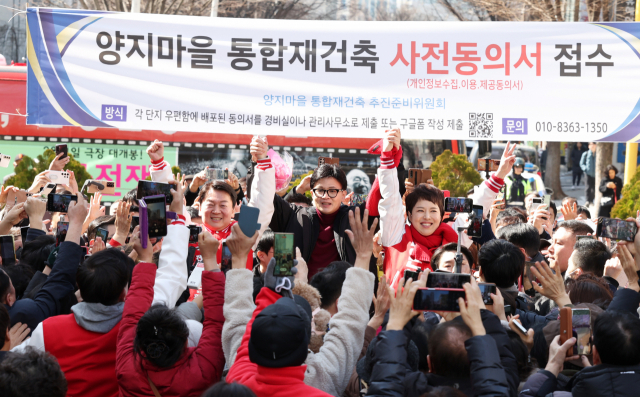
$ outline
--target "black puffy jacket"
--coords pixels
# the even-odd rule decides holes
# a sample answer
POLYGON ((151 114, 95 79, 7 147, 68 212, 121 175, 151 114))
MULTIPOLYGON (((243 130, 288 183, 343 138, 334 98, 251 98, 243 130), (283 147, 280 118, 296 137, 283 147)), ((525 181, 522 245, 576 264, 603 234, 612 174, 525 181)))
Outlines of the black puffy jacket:
MULTIPOLYGON (((516 396, 519 380, 516 361, 511 351, 509 338, 496 315, 483 309, 481 313, 487 335, 473 337, 464 342, 471 367, 471 379, 457 379, 411 371, 407 361, 407 350, 408 339, 404 331, 384 331, 378 336, 380 340, 376 346, 373 368, 367 396, 405 396, 409 397, 420 396, 438 386, 451 386, 459 389, 469 396, 516 396)), ((461 321, 460 317, 452 321, 461 321)))

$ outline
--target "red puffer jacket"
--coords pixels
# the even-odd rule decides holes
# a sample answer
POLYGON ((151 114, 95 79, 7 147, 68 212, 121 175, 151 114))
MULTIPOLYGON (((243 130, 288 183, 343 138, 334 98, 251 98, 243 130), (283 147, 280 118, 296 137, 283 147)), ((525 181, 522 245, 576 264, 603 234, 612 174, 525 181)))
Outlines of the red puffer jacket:
POLYGON ((138 321, 151 305, 153 298, 153 288, 157 267, 150 263, 140 263, 134 268, 131 286, 127 295, 117 343, 116 366, 116 373, 121 396, 154 396, 147 377, 149 377, 162 397, 181 396, 191 396, 198 397, 210 386, 220 380, 225 361, 222 349, 221 336, 224 320, 223 311, 225 278, 223 273, 205 271, 202 276, 205 314, 203 331, 198 346, 194 348, 187 348, 179 360, 171 368, 159 368, 145 361, 143 362, 134 354, 133 344, 138 321))

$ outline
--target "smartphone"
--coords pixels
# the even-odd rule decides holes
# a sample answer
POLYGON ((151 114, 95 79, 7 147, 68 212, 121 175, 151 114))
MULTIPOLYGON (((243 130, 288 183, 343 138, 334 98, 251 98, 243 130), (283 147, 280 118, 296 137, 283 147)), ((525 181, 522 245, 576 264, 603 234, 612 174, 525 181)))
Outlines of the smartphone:
POLYGON ((404 277, 405 281, 405 282, 410 278, 414 281, 418 281, 419 276, 422 271, 421 267, 416 269, 417 270, 405 269, 403 277, 404 277))
POLYGON ((500 165, 500 160, 492 159, 478 159, 478 171, 493 172, 498 170, 500 165))
POLYGON ((0 154, 0 167, 5 168, 6 168, 10 165, 11 157, 11 156, 3 154, 0 154))
POLYGON ((61 153, 63 153, 63 156, 60 157, 60 159, 63 159, 67 157, 68 155, 68 149, 67 144, 57 144, 55 148, 56 156, 60 154, 61 153))
POLYGON ((291 270, 293 266, 293 261, 295 257, 294 237, 294 233, 274 233, 274 251, 275 265, 273 273, 274 276, 281 277, 294 276, 291 270))
POLYGON ((590 310, 587 308, 572 308, 572 335, 576 337, 576 343, 574 346, 574 355, 587 355, 591 354, 591 321, 590 310))
POLYGON ((542 198, 538 197, 534 197, 532 200, 532 203, 530 209, 530 213, 531 213, 535 212, 538 208, 540 206, 543 204, 542 198))
POLYGON ((95 238, 100 237, 105 244, 108 242, 108 237, 109 233, 107 229, 101 228, 97 228, 95 232, 95 238))
POLYGON ((59 212, 64 213, 68 212, 69 204, 73 201, 77 202, 77 197, 78 196, 74 195, 49 194, 47 197, 47 205, 46 209, 50 212, 59 212))
POLYGON ((520 322, 516 320, 517 321, 513 321, 514 324, 519 331, 520 332, 524 335, 527 335, 527 330, 520 322))
POLYGON ((339 158, 331 157, 322 157, 322 156, 318 158, 318 167, 319 167, 324 164, 333 164, 337 166, 339 166, 339 158))
POLYGON ((190 232, 189 239, 189 243, 198 243, 199 235, 202 231, 202 227, 197 225, 189 225, 188 227, 190 232))
POLYGON ((207 179, 208 181, 221 180, 225 181, 224 180, 228 179, 228 170, 211 168, 207 169, 207 179))
POLYGON ((70 173, 67 171, 57 171, 51 170, 47 172, 47 177, 53 182, 51 183, 55 183, 59 185, 66 185, 68 186, 70 182, 70 173))
POLYGON ((23 226, 25 227, 21 227, 21 236, 23 247, 25 243, 27 238, 28 230, 31 227, 29 226, 23 226))
MULTIPOLYGON (((226 243, 227 242, 223 242, 222 245, 221 250, 222 248, 221 257, 221 261, 220 266, 221 270, 225 275, 231 268, 232 270, 232 257, 231 252, 226 243)), ((276 262, 276 266, 277 268, 277 264, 276 262)), ((274 252, 275 254, 275 249, 274 252)))
MULTIPOLYGON (((501 190, 501 192, 499 192, 496 198, 496 200, 500 200, 504 202, 504 194, 501 190)), ((501 211, 502 210, 506 209, 506 203, 501 205, 498 207, 501 211)))
POLYGON ((449 197, 445 199, 445 207, 444 212, 460 213, 468 213, 472 212, 473 206, 473 200, 468 198, 460 197, 449 197))
POLYGON ((164 195, 165 197, 166 205, 171 204, 173 197, 170 191, 173 185, 166 183, 146 181, 147 180, 138 180, 137 197, 138 201, 139 200, 146 197, 160 195, 164 195))
MULTIPOLYGON (((560 309, 560 338, 559 342, 562 346, 565 342, 572 337, 572 309, 569 307, 565 307, 560 309)), ((571 352, 567 351, 568 356, 574 355, 571 352)))
POLYGON ((188 279, 187 287, 193 289, 197 289, 201 287, 201 282, 202 274, 204 270, 204 268, 202 264, 200 264, 194 268, 190 275, 188 279))
POLYGON ((252 237, 255 233, 261 226, 258 222, 257 223, 260 212, 258 208, 242 205, 238 217, 238 222, 240 227, 243 234, 248 237, 252 237))
POLYGON ((132 230, 137 226, 140 224, 140 217, 138 216, 132 216, 131 226, 131 230, 132 230))
POLYGON ((409 181, 413 183, 415 187, 422 183, 428 183, 429 180, 432 179, 432 170, 428 169, 424 169, 410 168, 409 171, 409 181))
POLYGON ((48 195, 55 191, 57 185, 54 183, 48 183, 40 192, 41 195, 44 196, 48 195))
POLYGON ((69 222, 58 221, 56 229, 56 247, 60 245, 61 243, 65 241, 69 226, 69 222))
POLYGON ((458 298, 465 298, 465 293, 464 289, 451 289, 429 288, 420 288, 416 293, 413 303, 413 310, 420 311, 431 311, 454 312, 460 312, 458 298))
POLYGON ((543 205, 545 205, 547 210, 549 210, 550 209, 551 197, 550 195, 544 195, 542 199, 543 199, 543 205))
POLYGON ((505 313, 505 315, 509 316, 514 316, 516 313, 515 308, 510 305, 504 305, 505 313))
POLYGON ((361 194, 353 194, 351 202, 352 207, 353 206, 357 206, 367 202, 368 195, 362 194, 361 194))
POLYGON ((100 190, 98 186, 91 184, 87 187, 87 193, 98 193, 110 195, 115 194, 115 182, 111 181, 101 180, 95 182, 102 184, 104 188, 103 190, 100 190))
POLYGON ((596 236, 601 237, 609 238, 613 240, 618 240, 630 242, 633 242, 638 230, 635 221, 626 221, 617 219, 613 219, 604 217, 599 217, 598 222, 596 236))
POLYGON ((491 283, 478 283, 483 299, 485 305, 493 305, 493 300, 491 296, 491 294, 497 294, 497 288, 495 284, 491 283))
POLYGON ((15 263, 16 259, 15 254, 15 246, 14 239, 13 235, 4 235, 0 237, 0 256, 2 259, 3 265, 11 264, 15 263))
POLYGON ((437 272, 431 272, 428 278, 426 287, 431 289, 436 288, 440 289, 445 288, 461 289, 464 283, 470 283, 470 274, 459 273, 437 272))
POLYGON ((165 196, 163 195, 157 195, 155 196, 147 197, 143 198, 147 208, 148 236, 150 238, 162 237, 167 235, 166 207, 165 196))
POLYGON ((470 237, 482 237, 483 210, 482 206, 473 205, 473 210, 469 218, 469 226, 467 230, 467 235, 470 237))

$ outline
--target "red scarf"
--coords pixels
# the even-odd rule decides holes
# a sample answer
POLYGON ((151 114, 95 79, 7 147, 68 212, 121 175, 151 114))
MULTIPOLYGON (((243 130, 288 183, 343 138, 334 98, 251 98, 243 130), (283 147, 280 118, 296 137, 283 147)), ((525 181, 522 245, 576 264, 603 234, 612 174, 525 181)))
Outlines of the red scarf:
POLYGON ((458 238, 457 233, 448 224, 441 222, 437 229, 429 236, 423 236, 412 226, 410 226, 411 238, 416 243, 413 249, 412 257, 416 260, 430 263, 432 257, 436 249, 451 242, 457 242, 458 238))

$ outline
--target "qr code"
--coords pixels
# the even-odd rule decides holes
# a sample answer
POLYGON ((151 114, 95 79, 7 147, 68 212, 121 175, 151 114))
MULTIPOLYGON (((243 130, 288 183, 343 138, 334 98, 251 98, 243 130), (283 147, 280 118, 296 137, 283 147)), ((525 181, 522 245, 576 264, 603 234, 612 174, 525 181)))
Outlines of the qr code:
POLYGON ((493 138, 493 134, 494 122, 493 113, 469 113, 469 138, 493 138))

